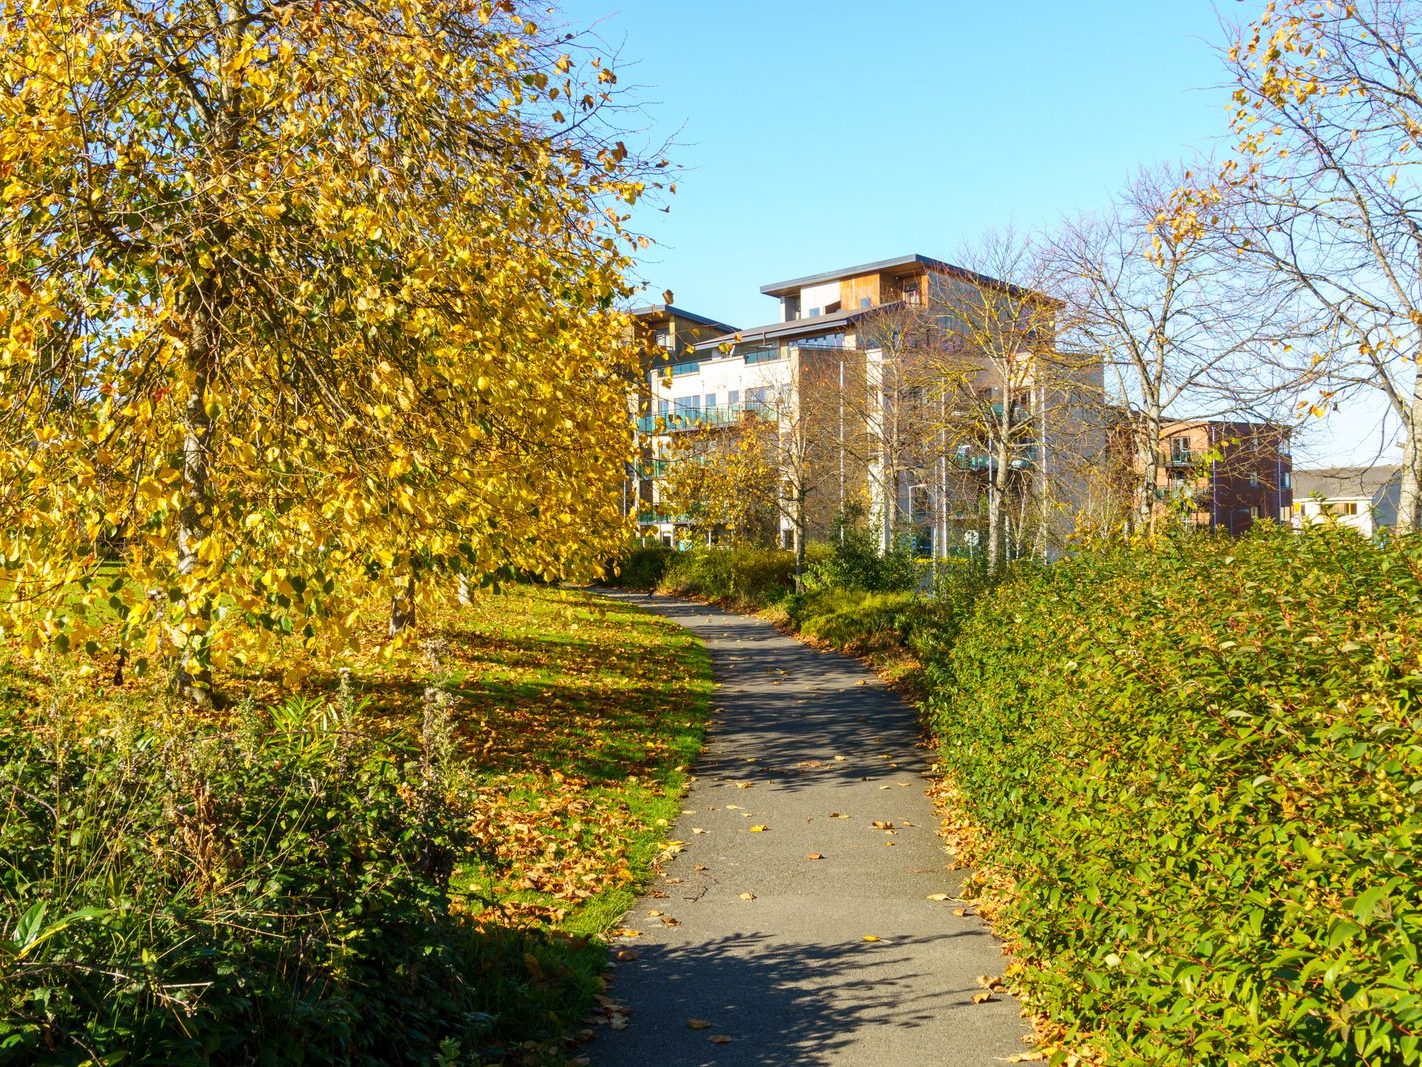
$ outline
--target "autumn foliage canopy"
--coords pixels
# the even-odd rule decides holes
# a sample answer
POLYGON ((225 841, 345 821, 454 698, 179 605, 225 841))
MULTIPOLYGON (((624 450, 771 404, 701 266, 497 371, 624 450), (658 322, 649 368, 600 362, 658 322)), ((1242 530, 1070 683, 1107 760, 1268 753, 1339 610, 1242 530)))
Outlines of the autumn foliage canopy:
POLYGON ((202 696, 212 667, 261 659, 276 635, 339 647, 355 625, 356 598, 377 590, 413 602, 511 567, 552 579, 587 573, 622 535, 616 494, 629 448, 625 382, 635 369, 613 301, 625 293, 626 214, 657 172, 608 132, 612 71, 526 19, 519 4, 470 0, 404 0, 385 4, 171 0, 0 0, 0 607, 5 627, 35 651, 55 647, 109 654, 116 618, 121 647, 177 664, 186 689, 202 696))

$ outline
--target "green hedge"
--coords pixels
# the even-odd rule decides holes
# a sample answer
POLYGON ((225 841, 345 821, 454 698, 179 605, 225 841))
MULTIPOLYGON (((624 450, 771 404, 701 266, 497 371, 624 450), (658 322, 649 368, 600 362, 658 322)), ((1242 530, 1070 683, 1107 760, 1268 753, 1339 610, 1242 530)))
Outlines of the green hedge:
POLYGON ((670 562, 658 586, 660 591, 675 595, 686 595, 756 607, 774 603, 793 591, 795 584, 795 562, 793 553, 779 550, 737 547, 698 547, 677 554, 670 562))
POLYGON ((986 834, 987 859, 1013 887, 1002 918, 1030 962, 1023 977, 1034 1003, 1119 1063, 1416 1064, 1422 1058, 1422 774, 1422 544, 1378 547, 1345 530, 1315 528, 1298 535, 1271 527, 1245 539, 1185 538, 1154 547, 1107 547, 1019 575, 989 593, 931 676, 931 714, 948 770, 986 834))

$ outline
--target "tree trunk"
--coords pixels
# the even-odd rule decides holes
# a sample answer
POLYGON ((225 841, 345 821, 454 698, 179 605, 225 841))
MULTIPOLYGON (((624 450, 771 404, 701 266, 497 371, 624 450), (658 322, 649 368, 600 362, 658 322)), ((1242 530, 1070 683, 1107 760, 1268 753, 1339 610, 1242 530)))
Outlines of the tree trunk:
POLYGON ((395 637, 414 625, 416 618, 415 596, 416 578, 412 573, 402 579, 396 579, 396 591, 392 594, 389 627, 389 637, 395 637))
POLYGON ((1410 406, 1404 421, 1405 436, 1402 451, 1397 528, 1399 532, 1416 532, 1422 529, 1422 441, 1418 438, 1422 429, 1422 373, 1418 373, 1414 383, 1410 406))
POLYGON ((472 606, 473 600, 473 595, 471 586, 468 577, 462 573, 458 575, 457 600, 460 606, 467 607, 472 606))
POLYGON ((1153 405, 1145 414, 1142 424, 1135 429, 1136 442, 1138 479, 1136 487, 1137 503, 1137 530, 1145 530, 1152 538, 1155 533, 1157 513, 1155 498, 1159 475, 1161 412, 1153 405))
POLYGON ((797 497, 795 513, 795 543, 794 547, 795 559, 795 586, 797 592, 801 591, 806 552, 805 537, 806 522, 805 517, 805 491, 801 488, 797 493, 797 497))
MULTIPOLYGON (((191 577, 199 566, 199 554, 212 529, 211 468, 213 424, 209 409, 209 391, 215 371, 220 340, 220 327, 210 291, 196 294, 197 316, 193 339, 186 356, 187 370, 192 383, 184 411, 182 455, 182 504, 179 515, 177 571, 181 579, 191 577)), ((212 603, 210 593, 185 588, 183 629, 176 686, 181 699, 200 708, 209 708, 215 703, 210 654, 212 603)))
POLYGON ((1008 514, 1006 503, 1008 478, 1010 474, 1008 441, 1004 434, 995 442, 994 461, 989 471, 988 516, 988 538, 986 568, 988 576, 994 576, 1001 568, 1006 552, 1005 530, 1008 514))

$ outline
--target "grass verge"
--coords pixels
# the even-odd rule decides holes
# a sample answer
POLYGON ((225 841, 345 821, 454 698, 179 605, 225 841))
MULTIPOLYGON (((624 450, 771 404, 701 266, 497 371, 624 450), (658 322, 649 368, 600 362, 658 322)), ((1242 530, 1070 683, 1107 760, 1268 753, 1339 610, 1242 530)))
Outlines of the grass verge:
MULTIPOLYGON (((219 679, 233 710, 209 715, 204 736, 239 730, 253 705, 306 700, 314 710, 344 702, 357 707, 360 732, 418 746, 431 689, 444 696, 459 764, 456 802, 479 845, 459 853, 450 887, 460 934, 465 981, 478 989, 476 1008, 491 1019, 477 1049, 466 1044, 456 1062, 558 1063, 563 1040, 591 1010, 606 956, 599 937, 626 909, 652 872, 701 741, 711 692, 709 660, 701 645, 681 627, 635 608, 577 591, 514 585, 504 592, 422 618, 419 637, 387 657, 355 656, 345 683, 337 664, 288 662, 267 675, 219 679)), ((120 686, 52 664, 35 669, 0 651, 0 720, 30 726, 43 738, 62 729, 96 735, 159 728, 177 744, 199 726, 190 714, 172 706, 157 679, 130 677, 120 686)), ((13 896, 0 878, 0 939, 18 928, 25 888, 20 877, 13 896)), ((18 977, 0 1002, 32 1004, 18 977)), ((114 1047, 101 1051, 146 1063, 141 1049, 114 1047)), ((37 809, 26 833, 46 833, 44 809, 37 809)), ((372 647, 382 613, 371 607, 372 647)), ((146 837, 132 846, 135 855, 160 839, 146 837)), ((261 1033, 246 1036, 262 1048, 261 1033)))

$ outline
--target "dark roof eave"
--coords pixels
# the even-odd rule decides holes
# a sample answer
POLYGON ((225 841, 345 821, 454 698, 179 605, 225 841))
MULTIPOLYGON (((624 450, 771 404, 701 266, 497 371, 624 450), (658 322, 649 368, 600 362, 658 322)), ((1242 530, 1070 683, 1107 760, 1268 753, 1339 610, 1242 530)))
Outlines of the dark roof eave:
POLYGON ((693 322, 699 325, 709 326, 725 332, 734 332, 736 328, 730 324, 710 318, 674 305, 662 304, 654 304, 647 306, 628 309, 628 313, 636 317, 640 317, 656 315, 673 315, 693 322))

